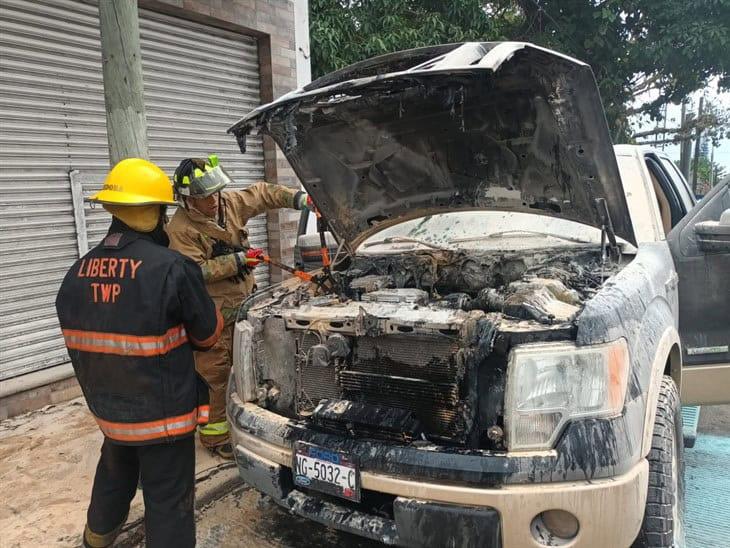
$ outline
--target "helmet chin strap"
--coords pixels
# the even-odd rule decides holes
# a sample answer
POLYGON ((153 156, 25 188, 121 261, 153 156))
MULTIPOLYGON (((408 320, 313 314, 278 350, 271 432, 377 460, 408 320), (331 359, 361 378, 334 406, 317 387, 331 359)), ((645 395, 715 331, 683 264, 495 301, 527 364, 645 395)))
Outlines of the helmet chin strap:
POLYGON ((225 211, 225 201, 220 191, 217 192, 218 198, 218 223, 222 228, 226 228, 225 211))

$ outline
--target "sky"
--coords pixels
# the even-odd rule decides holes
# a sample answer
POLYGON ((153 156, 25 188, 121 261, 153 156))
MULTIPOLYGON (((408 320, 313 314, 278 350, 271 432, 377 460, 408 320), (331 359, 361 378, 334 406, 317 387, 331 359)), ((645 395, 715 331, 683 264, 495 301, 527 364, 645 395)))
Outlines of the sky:
MULTIPOLYGON (((704 90, 694 93, 691 97, 691 102, 689 107, 692 111, 696 111, 700 96, 704 95, 706 100, 711 100, 718 103, 728 109, 730 109, 730 93, 718 93, 715 83, 711 82, 704 90)), ((719 165, 725 167, 726 173, 730 173, 730 139, 723 139, 714 150, 714 161, 719 165)), ((667 107, 667 127, 675 127, 680 125, 681 106, 672 104, 667 107)), ((680 148, 678 144, 663 145, 663 150, 674 160, 678 162, 680 154, 680 148)), ((642 125, 640 129, 651 129, 656 126, 655 122, 642 125)), ((694 143, 693 141, 692 154, 694 154, 694 143)), ((662 145, 657 145, 657 148, 662 149, 662 145)), ((708 154, 711 154, 711 145, 708 154)), ((648 96, 645 100, 650 100, 648 96)), ((663 125, 663 121, 659 124, 663 125)))

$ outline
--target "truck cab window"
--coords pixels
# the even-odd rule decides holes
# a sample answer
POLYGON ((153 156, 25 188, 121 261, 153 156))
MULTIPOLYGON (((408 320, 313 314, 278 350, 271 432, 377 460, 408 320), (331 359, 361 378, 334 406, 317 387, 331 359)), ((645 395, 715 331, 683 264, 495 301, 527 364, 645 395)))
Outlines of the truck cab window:
POLYGON ((671 227, 675 226, 687 212, 687 207, 678 195, 668 175, 657 159, 652 156, 646 156, 645 160, 653 182, 655 185, 655 189, 665 231, 668 232, 664 218, 665 214, 662 207, 663 201, 665 208, 668 204, 671 223, 671 227), (659 188, 656 188, 657 184, 659 188))
POLYGON ((659 159, 667 175, 672 179, 674 188, 677 190, 679 197, 684 203, 686 210, 689 211, 697 203, 688 183, 675 164, 669 158, 661 156, 659 159))

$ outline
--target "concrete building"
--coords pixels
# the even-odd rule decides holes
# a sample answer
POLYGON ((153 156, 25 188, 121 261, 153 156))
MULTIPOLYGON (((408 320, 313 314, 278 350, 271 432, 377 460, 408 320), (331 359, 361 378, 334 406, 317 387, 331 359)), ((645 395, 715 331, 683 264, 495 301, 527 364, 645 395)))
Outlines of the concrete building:
MULTIPOLYGON (((109 170, 97 1, 77 0, 2 0, 0 10, 0 272, 0 418, 63 398, 77 389, 55 315, 54 300, 60 282, 68 267, 105 233, 110 217, 100 208, 92 209, 83 199, 101 186, 105 172, 109 170)), ((269 139, 249 138, 247 154, 241 154, 233 137, 225 130, 247 111, 305 83, 309 79, 307 0, 139 0, 141 44, 150 157, 171 175, 180 158, 216 153, 241 188, 262 179, 292 186, 299 184, 284 157, 269 139)), ((271 256, 291 263, 297 220, 296 211, 275 211, 250 222, 252 244, 267 248, 271 256)), ((279 280, 282 273, 259 267, 255 273, 260 287, 279 280)))

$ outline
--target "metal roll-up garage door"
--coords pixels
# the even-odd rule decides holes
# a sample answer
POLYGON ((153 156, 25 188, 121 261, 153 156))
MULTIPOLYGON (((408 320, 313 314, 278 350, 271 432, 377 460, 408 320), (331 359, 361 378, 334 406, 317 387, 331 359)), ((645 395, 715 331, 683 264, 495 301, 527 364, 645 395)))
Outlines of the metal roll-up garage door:
MULTIPOLYGON (((150 158, 171 175, 181 159, 187 157, 205 157, 212 152, 218 154, 222 164, 235 181, 234 188, 243 188, 264 178, 263 145, 260 137, 247 140, 247 153, 241 155, 236 140, 225 132, 242 114, 260 104, 257 42, 253 38, 145 10, 140 10, 140 32, 150 158)), ((106 230, 108 219, 102 209, 87 210, 90 243, 97 243, 106 230)), ((248 222, 251 244, 260 247, 267 246, 266 216, 261 215, 248 222)), ((258 286, 268 285, 268 269, 262 266, 255 271, 258 286)), ((97 188, 93 186, 84 190, 87 195, 97 188)))
MULTIPOLYGON (((0 380, 68 361, 55 315, 55 295, 63 275, 79 253, 69 175, 73 170, 87 195, 99 186, 108 167, 108 159, 97 7, 73 0, 4 0, 0 5, 0 46, 2 50, 0 88, 0 343, 0 380)), ((224 131, 246 111, 260 103, 256 40, 150 11, 140 11, 140 22, 150 156, 171 175, 180 158, 216 153, 241 188, 264 177, 262 141, 251 139, 247 154, 241 155, 233 138, 224 131)), ((94 245, 105 231, 110 217, 100 208, 85 207, 89 245, 94 245)), ((266 224, 263 216, 249 222, 252 245, 266 246, 266 224)), ((256 278, 261 287, 268 282, 268 271, 259 267, 256 278)))
MULTIPOLYGON (((171 175, 181 159, 187 157, 205 157, 212 152, 218 154, 221 163, 235 181, 233 188, 243 188, 264 178, 263 144, 260 136, 247 139, 247 154, 241 154, 236 141, 226 130, 244 113, 260 104, 257 42, 253 38, 145 10, 140 10, 140 32, 150 158, 171 175)), ((109 217, 99 207, 87 212, 90 244, 95 245, 106 231, 109 217)), ((251 244, 258 247, 267 247, 266 215, 261 215, 247 222, 251 244)), ((258 286, 265 287, 269 280, 267 267, 259 266, 255 272, 258 286)), ((85 187, 86 196, 99 187, 85 187)))
POLYGON ((0 268, 0 380, 66 362, 68 358, 57 322, 54 303, 58 286, 66 271, 78 255, 73 209, 68 176, 69 169, 101 173, 108 169, 107 141, 97 12, 95 7, 74 2, 3 0, 0 4, 0 246, 2 257, 0 268))

